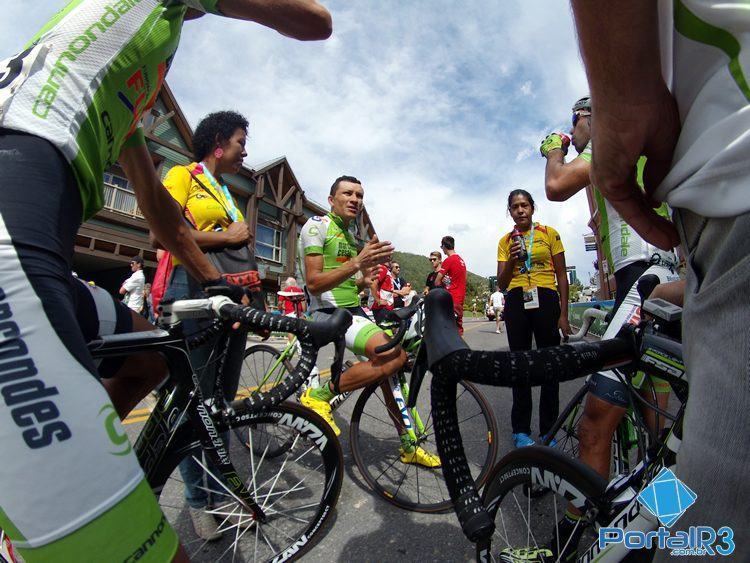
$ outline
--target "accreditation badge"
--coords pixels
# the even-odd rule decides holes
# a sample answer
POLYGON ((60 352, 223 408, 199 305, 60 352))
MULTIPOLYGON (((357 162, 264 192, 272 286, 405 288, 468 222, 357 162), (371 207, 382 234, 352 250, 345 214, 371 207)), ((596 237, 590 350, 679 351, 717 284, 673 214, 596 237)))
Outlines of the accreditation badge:
POLYGON ((532 286, 528 287, 524 287, 523 296, 524 308, 528 310, 532 309, 536 309, 540 306, 539 302, 539 298, 538 289, 536 286, 532 286))

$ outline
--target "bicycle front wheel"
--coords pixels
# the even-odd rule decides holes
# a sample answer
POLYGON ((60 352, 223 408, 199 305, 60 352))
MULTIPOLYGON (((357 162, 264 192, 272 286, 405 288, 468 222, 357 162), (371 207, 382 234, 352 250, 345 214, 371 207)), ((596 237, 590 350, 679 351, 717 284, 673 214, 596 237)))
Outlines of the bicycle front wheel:
MULTIPOLYGON (((354 409, 350 427, 351 452, 362 476, 372 490, 385 500, 403 509, 429 513, 446 512, 452 508, 452 502, 440 467, 426 467, 404 457, 401 450, 402 442, 393 420, 390 415, 380 386, 376 384, 362 390, 354 409)), ((473 477, 477 487, 481 487, 486 480, 497 452, 496 435, 496 422, 491 408, 480 391, 469 382, 459 381, 456 397, 460 431, 473 477)), ((409 412, 409 416, 417 438, 415 445, 429 453, 437 455, 430 397, 432 375, 428 372, 424 380, 417 407, 419 421, 409 412)))
POLYGON ((512 451, 497 464, 483 493, 482 501, 496 526, 490 545, 477 545, 477 561, 506 561, 527 560, 555 562, 573 560, 576 552, 583 551, 596 541, 594 518, 599 508, 596 499, 602 498, 607 482, 590 468, 554 449, 532 446, 512 451), (575 524, 561 523, 569 502, 582 511, 582 518, 575 524))
MULTIPOLYGON (((236 399, 248 397, 255 390, 266 392, 294 370, 289 359, 282 359, 282 354, 272 346, 264 344, 260 344, 249 347, 245 350, 242 370, 236 399)), ((291 443, 287 434, 274 425, 252 425, 251 429, 254 433, 254 439, 249 442, 255 449, 255 454, 259 455, 265 451, 267 457, 276 457, 282 454, 287 450, 291 443)))
POLYGON ((325 421, 315 414, 296 404, 283 403, 268 411, 253 415, 240 407, 229 419, 228 448, 231 461, 239 477, 267 517, 265 522, 255 521, 224 486, 216 471, 195 452, 187 458, 193 462, 193 468, 186 471, 184 465, 173 472, 161 490, 160 503, 167 518, 178 533, 191 561, 273 561, 277 562, 297 559, 314 545, 321 536, 338 500, 343 477, 343 459, 340 443, 325 421), (209 542, 198 537, 193 528, 185 496, 202 497, 208 504, 206 511, 214 518, 222 535, 218 540, 209 542), (260 448, 253 444, 260 427, 274 427, 274 432, 286 435, 291 443, 282 456, 269 458, 267 443, 259 455, 255 453, 260 448), (193 483, 188 491, 185 481, 193 483), (198 481, 193 480, 197 469, 198 481))

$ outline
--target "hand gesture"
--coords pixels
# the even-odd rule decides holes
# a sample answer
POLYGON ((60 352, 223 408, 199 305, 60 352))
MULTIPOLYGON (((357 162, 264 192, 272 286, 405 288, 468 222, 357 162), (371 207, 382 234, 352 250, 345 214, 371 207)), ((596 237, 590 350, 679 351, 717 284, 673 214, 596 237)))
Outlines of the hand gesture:
POLYGON ((593 184, 613 206, 624 220, 629 224, 647 241, 664 250, 672 249, 680 242, 675 227, 670 221, 658 215, 654 209, 653 192, 665 177, 669 170, 680 127, 679 115, 675 100, 663 83, 660 91, 643 102, 612 100, 605 96, 592 98, 593 104, 592 135, 594 157, 592 163, 591 179, 593 184), (644 173, 645 194, 636 183, 635 168, 641 154, 647 157, 644 173))
POLYGON ((521 253, 521 242, 516 241, 511 244, 509 255, 509 260, 507 261, 514 264, 518 262, 520 251, 521 253))
POLYGON ((363 273, 363 275, 367 275, 366 271, 371 270, 373 266, 385 263, 390 257, 394 250, 394 246, 390 242, 386 241, 380 242, 376 234, 366 243, 363 249, 357 257, 359 268, 363 273))
POLYGON ((250 233, 249 226, 243 220, 238 222, 232 222, 224 232, 227 242, 227 246, 239 246, 247 243, 250 239, 250 233))

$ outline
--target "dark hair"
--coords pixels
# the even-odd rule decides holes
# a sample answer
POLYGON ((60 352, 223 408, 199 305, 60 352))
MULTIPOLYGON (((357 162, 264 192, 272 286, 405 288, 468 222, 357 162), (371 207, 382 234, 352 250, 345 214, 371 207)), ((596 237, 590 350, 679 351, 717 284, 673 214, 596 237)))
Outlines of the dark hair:
POLYGON ((444 236, 441 240, 441 247, 442 247, 449 250, 453 250, 455 247, 455 241, 453 237, 451 236, 444 236))
POLYGON ((200 121, 193 135, 193 146, 194 158, 196 162, 202 161, 205 157, 211 153, 216 144, 217 138, 221 141, 229 140, 237 129, 243 129, 246 134, 249 124, 246 118, 237 112, 231 111, 220 111, 209 114, 200 121))
POLYGON ((521 189, 515 189, 510 192, 508 196, 508 210, 510 210, 512 201, 514 197, 518 196, 522 196, 526 198, 532 207, 532 211, 536 211, 534 199, 528 191, 521 189))
POLYGON ((361 182, 355 177, 346 175, 342 175, 335 180, 332 185, 329 194, 332 198, 336 193, 341 182, 348 182, 361 185, 361 182))

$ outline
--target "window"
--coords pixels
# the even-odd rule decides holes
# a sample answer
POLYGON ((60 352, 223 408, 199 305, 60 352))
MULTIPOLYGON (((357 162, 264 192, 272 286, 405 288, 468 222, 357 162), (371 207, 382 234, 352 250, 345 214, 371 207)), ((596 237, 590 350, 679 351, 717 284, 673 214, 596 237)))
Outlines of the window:
POLYGON ((143 218, 142 214, 138 208, 133 189, 126 178, 107 172, 103 174, 103 186, 104 208, 133 217, 143 218))
POLYGON ((282 233, 278 230, 262 224, 258 224, 256 234, 256 256, 280 263, 282 260, 282 233))

